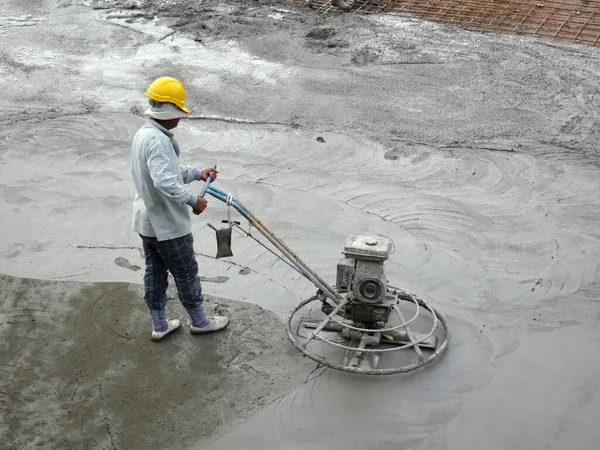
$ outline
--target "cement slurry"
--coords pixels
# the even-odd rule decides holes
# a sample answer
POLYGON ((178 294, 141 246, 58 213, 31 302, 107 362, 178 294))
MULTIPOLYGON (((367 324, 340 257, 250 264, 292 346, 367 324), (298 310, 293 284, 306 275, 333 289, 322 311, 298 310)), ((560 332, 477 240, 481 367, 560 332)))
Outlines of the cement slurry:
MULTIPOLYGON (((245 318, 232 324, 224 332, 209 336, 191 336, 186 324, 166 341, 156 344, 149 340, 147 312, 140 307, 141 286, 122 283, 94 283, 56 282, 0 276, 0 287, 4 295, 0 317, 2 328, 2 383, 0 431, 3 437, 3 448, 18 449, 30 448, 65 449, 98 448, 177 448, 227 432, 232 424, 238 423, 303 382, 313 368, 288 346, 285 334, 274 314, 254 305, 207 296, 207 311, 245 318)), ((183 308, 174 299, 168 308, 170 316, 186 317, 183 308)))
POLYGON ((597 380, 600 319, 597 311, 598 195, 598 49, 579 46, 551 45, 528 38, 467 33, 402 16, 325 16, 283 3, 51 1, 22 2, 0 1, 1 54, 0 203, 0 273, 8 275, 2 280, 3 391, 3 432, 13 448, 77 448, 82 441, 95 448, 148 448, 168 441, 172 448, 389 448, 450 449, 561 448, 592 449, 600 436, 592 421, 600 412, 597 380), (178 77, 188 85, 189 104, 197 110, 176 130, 185 162, 220 166, 219 187, 237 195, 322 276, 331 280, 346 235, 367 231, 391 236, 397 248, 386 269, 391 281, 424 297, 447 316, 454 336, 448 355, 431 368, 405 377, 370 379, 316 369, 281 339, 285 314, 315 288, 247 238, 234 237, 234 258, 215 261, 213 233, 204 224, 225 217, 224 206, 216 201, 193 224, 205 291, 229 306, 236 329, 199 344, 183 333, 161 347, 150 346, 139 288, 143 264, 137 237, 130 230, 129 141, 140 124, 144 101, 140 93, 153 78, 167 73, 178 77), (169 387, 149 397, 138 384, 141 374, 149 391, 161 382, 190 384, 176 395, 169 387), (80 422, 69 421, 69 401, 79 401, 80 422), (265 338, 256 327, 276 337, 276 345, 265 351, 265 338), (80 350, 63 364, 59 350, 80 350), (249 326, 248 341, 235 340, 249 326), (72 284, 109 281, 129 284, 72 284), (251 356, 236 365, 236 354, 251 356), (214 421, 201 422, 202 415, 214 415, 214 421), (52 383, 70 385, 65 393, 52 383), (53 281, 24 281, 13 276, 53 281), (27 324, 14 317, 34 317, 27 324), (30 412, 45 410, 44 419, 30 412))

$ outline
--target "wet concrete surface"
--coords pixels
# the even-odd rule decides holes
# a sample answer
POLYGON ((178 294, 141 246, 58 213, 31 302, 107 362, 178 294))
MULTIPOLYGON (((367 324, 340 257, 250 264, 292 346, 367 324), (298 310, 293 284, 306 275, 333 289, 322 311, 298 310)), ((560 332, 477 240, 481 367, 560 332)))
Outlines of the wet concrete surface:
POLYGON ((594 448, 600 435, 592 420, 600 414, 597 380, 600 320, 598 301, 599 136, 598 49, 574 45, 549 45, 530 38, 480 35, 400 16, 321 15, 286 3, 59 1, 17 2, 0 0, 0 86, 5 94, 0 101, 0 253, 2 332, 2 433, 11 448, 125 448, 230 448, 417 449, 594 448), (391 236, 397 247, 385 269, 392 283, 419 294, 447 316, 454 337, 447 355, 433 366, 408 376, 370 379, 319 369, 299 356, 283 338, 283 320, 296 303, 315 292, 309 283, 250 240, 234 236, 234 258, 215 261, 214 235, 204 224, 225 218, 225 208, 214 199, 193 227, 205 293, 229 307, 233 329, 200 345, 184 332, 156 347, 148 340, 149 324, 139 292, 143 266, 139 238, 129 231, 133 191, 129 173, 129 141, 142 122, 143 91, 155 77, 167 74, 184 80, 193 114, 176 129, 184 163, 220 166, 219 187, 239 197, 321 275, 331 281, 346 236, 365 231, 391 236), (237 353, 249 356, 246 370, 226 365, 237 353), (170 387, 157 391, 152 388, 165 380, 170 387), (64 362, 59 356, 81 348, 64 362), (259 330, 277 337, 271 342, 259 330))
POLYGON ((148 313, 140 306, 141 286, 122 283, 87 283, 43 281, 2 276, 0 282, 3 298, 0 316, 2 375, 0 403, 3 411, 0 426, 3 437, 3 448, 143 448, 147 449, 178 448, 225 433, 233 423, 238 423, 302 383, 314 368, 289 345, 280 321, 274 314, 252 304, 208 297, 205 304, 208 311, 239 318, 221 333, 203 336, 190 335, 185 311, 177 301, 171 301, 168 309, 169 317, 181 317, 184 324, 173 336, 159 343, 151 343, 148 313))

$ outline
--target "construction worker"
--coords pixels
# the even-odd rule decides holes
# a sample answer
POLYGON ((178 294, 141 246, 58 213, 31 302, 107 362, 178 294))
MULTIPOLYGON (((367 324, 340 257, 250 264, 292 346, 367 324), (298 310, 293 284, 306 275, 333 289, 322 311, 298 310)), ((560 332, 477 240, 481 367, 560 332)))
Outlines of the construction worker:
POLYGON ((161 77, 152 82, 145 93, 149 100, 149 106, 145 113, 149 120, 135 135, 132 145, 132 173, 136 191, 133 207, 133 230, 141 236, 145 258, 144 297, 152 319, 151 341, 159 341, 180 327, 180 320, 166 318, 165 309, 167 303, 168 271, 173 275, 179 295, 179 299, 187 311, 191 320, 191 334, 207 333, 225 328, 230 320, 224 316, 208 317, 204 310, 202 291, 191 231, 190 208, 195 215, 201 214, 207 206, 207 200, 197 196, 185 185, 193 181, 205 180, 210 176, 214 181, 218 172, 212 168, 200 170, 192 166, 179 165, 180 149, 171 130, 175 128, 180 120, 188 115, 189 111, 185 106, 185 89, 178 80, 168 77, 161 77))

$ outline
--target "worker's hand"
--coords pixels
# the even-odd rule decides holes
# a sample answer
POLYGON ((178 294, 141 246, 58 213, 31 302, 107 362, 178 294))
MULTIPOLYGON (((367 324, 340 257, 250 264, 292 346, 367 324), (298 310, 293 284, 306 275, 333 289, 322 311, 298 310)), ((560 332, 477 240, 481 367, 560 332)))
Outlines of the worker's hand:
POLYGON ((197 201, 195 205, 193 207, 193 212, 196 216, 200 214, 206 209, 207 205, 207 201, 206 199, 201 197, 197 197, 197 201))
POLYGON ((218 171, 214 168, 207 168, 202 171, 201 180, 205 182, 210 175, 212 181, 215 181, 217 177, 218 171))

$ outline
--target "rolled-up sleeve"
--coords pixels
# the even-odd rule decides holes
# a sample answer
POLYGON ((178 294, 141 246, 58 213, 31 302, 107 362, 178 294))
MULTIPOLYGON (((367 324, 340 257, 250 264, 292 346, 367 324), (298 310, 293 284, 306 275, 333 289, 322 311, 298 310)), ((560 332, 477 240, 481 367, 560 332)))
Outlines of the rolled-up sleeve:
POLYGON ((147 166, 155 188, 165 197, 179 204, 188 204, 194 197, 191 190, 180 183, 178 176, 178 172, 181 168, 178 163, 173 150, 168 144, 159 139, 154 139, 148 147, 148 151, 147 166))

